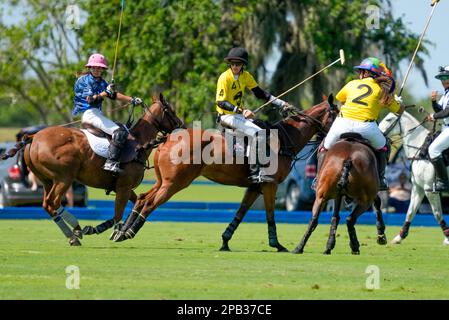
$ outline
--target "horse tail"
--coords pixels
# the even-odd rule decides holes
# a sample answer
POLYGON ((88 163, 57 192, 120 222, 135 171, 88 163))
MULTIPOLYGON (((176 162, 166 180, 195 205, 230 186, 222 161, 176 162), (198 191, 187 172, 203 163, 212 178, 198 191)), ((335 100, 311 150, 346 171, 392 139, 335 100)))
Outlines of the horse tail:
POLYGON ((34 134, 32 135, 25 134, 19 142, 15 144, 15 146, 0 157, 1 160, 5 160, 9 158, 13 157, 22 149, 28 144, 31 143, 33 138, 34 134))
POLYGON ((345 159, 343 163, 342 173, 337 185, 340 190, 345 189, 348 183, 348 179, 350 170, 352 167, 352 160, 350 159, 345 159))

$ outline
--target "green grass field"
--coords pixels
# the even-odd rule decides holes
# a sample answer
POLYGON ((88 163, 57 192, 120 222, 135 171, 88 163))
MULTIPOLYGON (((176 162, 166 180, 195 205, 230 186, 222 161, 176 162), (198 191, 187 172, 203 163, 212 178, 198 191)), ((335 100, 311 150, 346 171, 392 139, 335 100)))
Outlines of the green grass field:
MULTIPOLYGON (((323 255, 329 225, 319 225, 309 242, 305 254, 277 253, 267 245, 267 229, 265 224, 242 223, 229 245, 234 252, 220 252, 221 235, 227 223, 177 223, 147 222, 136 239, 120 243, 108 241, 109 233, 83 238, 81 247, 69 247, 67 242, 51 220, 0 220, 0 233, 2 237, 0 244, 0 299, 253 299, 448 299, 449 273, 447 266, 449 248, 442 246, 443 236, 438 228, 412 228, 410 238, 399 246, 380 246, 375 243, 376 231, 374 226, 357 226, 361 248, 361 256, 351 256, 345 224, 339 227, 336 249, 330 257, 323 255), (80 273, 80 289, 66 289, 66 267, 70 265, 78 266, 80 273), (366 272, 369 265, 378 266, 380 273, 380 289, 368 289, 365 284, 369 276, 366 272)), ((307 225, 278 224, 278 233, 280 242, 292 251, 307 225)), ((390 241, 399 227, 388 227, 387 234, 390 241)))

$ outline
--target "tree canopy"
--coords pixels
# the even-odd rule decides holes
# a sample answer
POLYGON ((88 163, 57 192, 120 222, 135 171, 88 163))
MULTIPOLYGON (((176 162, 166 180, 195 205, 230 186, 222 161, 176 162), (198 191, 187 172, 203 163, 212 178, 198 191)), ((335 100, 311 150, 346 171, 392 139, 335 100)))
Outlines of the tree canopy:
MULTIPOLYGON (((358 1, 336 0, 311 1, 283 0, 274 1, 266 0, 134 0, 125 2, 115 78, 119 90, 128 95, 139 96, 146 100, 161 91, 176 108, 178 114, 188 122, 200 119, 213 126, 216 82, 220 73, 228 68, 222 60, 232 46, 245 46, 250 54, 249 69, 256 77, 262 87, 276 96, 336 59, 340 48, 346 50, 347 66, 334 67, 285 97, 290 103, 306 108, 320 100, 322 94, 339 90, 352 74, 352 66, 367 56, 380 56, 394 71, 402 60, 410 59, 419 36, 411 32, 401 20, 392 18, 390 1, 382 0, 358 1), (380 13, 378 27, 370 29, 367 8, 370 4, 377 7, 380 13)), ((112 70, 122 1, 86 0, 76 2, 82 18, 74 29, 69 7, 73 5, 71 1, 29 0, 6 0, 5 15, 9 8, 22 8, 26 13, 14 24, 0 23, 0 104, 9 106, 14 99, 15 105, 10 116, 0 120, 1 124, 6 125, 22 114, 27 121, 54 124, 70 121, 73 102, 73 86, 76 80, 74 74, 82 69, 90 54, 100 52, 106 56, 112 70)), ((415 62, 425 76, 422 66, 428 43, 424 43, 415 62)), ((261 104, 249 98, 250 104, 256 107, 261 104)), ((111 116, 119 120, 119 115, 111 116)))

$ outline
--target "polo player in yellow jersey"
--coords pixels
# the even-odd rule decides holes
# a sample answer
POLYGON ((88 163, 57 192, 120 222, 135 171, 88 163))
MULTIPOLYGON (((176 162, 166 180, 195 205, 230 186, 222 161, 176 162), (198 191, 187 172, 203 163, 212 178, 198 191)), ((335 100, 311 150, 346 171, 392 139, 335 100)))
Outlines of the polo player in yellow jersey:
POLYGON ((339 117, 337 117, 324 140, 318 159, 318 167, 320 167, 326 151, 340 138, 341 134, 349 132, 354 132, 360 134, 363 138, 367 139, 375 151, 378 165, 380 184, 380 190, 387 190, 388 188, 384 176, 385 169, 388 159, 389 152, 386 139, 378 127, 377 121, 381 108, 387 108, 392 112, 400 114, 404 111, 404 106, 400 97, 394 95, 395 85, 390 70, 383 66, 377 58, 371 57, 362 61, 359 65, 354 67, 359 73, 359 79, 351 81, 344 86, 338 93, 336 97, 342 104, 339 117))
MULTIPOLYGON (((262 129, 250 120, 255 116, 252 111, 244 108, 243 99, 246 88, 252 91, 256 97, 266 102, 274 99, 275 97, 260 88, 252 75, 243 68, 248 64, 248 52, 243 48, 237 47, 231 49, 228 54, 224 59, 229 66, 227 70, 221 74, 217 82, 216 101, 216 109, 218 113, 218 117, 217 121, 224 126, 234 129, 250 137, 251 147, 256 145, 255 140, 257 141, 258 148, 265 148, 267 141, 265 134, 258 134, 262 129)), ((255 163, 250 163, 250 174, 249 179, 254 183, 272 182, 274 180, 265 173, 259 160, 259 156, 256 156, 255 163)), ((275 99, 272 103, 277 106, 282 107, 286 107, 290 104, 280 99, 275 99)))

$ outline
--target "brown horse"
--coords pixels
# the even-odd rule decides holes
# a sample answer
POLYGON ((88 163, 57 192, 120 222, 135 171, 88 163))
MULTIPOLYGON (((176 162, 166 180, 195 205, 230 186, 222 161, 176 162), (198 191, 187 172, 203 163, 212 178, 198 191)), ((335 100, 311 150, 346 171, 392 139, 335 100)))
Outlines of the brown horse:
POLYGON ((222 135, 218 134, 195 146, 194 139, 195 131, 190 129, 187 131, 191 148, 190 159, 185 163, 172 164, 171 158, 177 145, 177 141, 171 141, 170 136, 167 142, 159 146, 155 154, 154 161, 157 180, 155 184, 149 192, 141 196, 136 203, 122 230, 118 232, 114 240, 121 241, 133 238, 144 223, 149 214, 159 206, 169 200, 174 194, 190 185, 194 179, 201 175, 211 180, 221 184, 238 186, 247 188, 246 192, 235 217, 222 235, 223 243, 221 250, 229 251, 228 243, 239 224, 260 193, 263 193, 268 229, 269 245, 281 251, 287 251, 278 241, 274 217, 275 197, 278 184, 283 181, 290 171, 293 158, 317 132, 327 133, 338 112, 338 108, 333 103, 332 94, 328 99, 304 112, 298 111, 277 125, 278 131, 286 133, 280 144, 283 151, 274 156, 277 161, 277 171, 272 175, 274 182, 259 184, 252 184, 248 178, 249 172, 248 165, 232 163, 228 164, 218 163, 207 164, 203 161, 193 165, 192 156, 197 150, 201 154, 207 148, 211 148, 212 153, 225 154, 227 145, 222 135))
POLYGON ((177 128, 184 127, 183 123, 176 115, 172 107, 166 102, 161 94, 159 100, 153 96, 153 103, 150 107, 144 106, 144 114, 130 130, 132 151, 137 156, 122 164, 122 172, 118 177, 101 169, 106 159, 96 155, 90 146, 85 134, 79 129, 56 126, 46 128, 29 138, 27 137, 10 152, 8 156, 13 156, 16 152, 25 146, 24 155, 26 163, 33 173, 40 179, 44 187, 43 207, 55 221, 69 240, 70 245, 80 245, 79 239, 84 234, 100 233, 112 227, 119 228, 123 213, 128 200, 136 203, 137 197, 133 189, 139 185, 143 178, 147 160, 153 148, 152 144, 158 132, 168 133, 177 128), (90 226, 85 227, 82 231, 76 218, 61 206, 61 199, 74 180, 86 185, 116 192, 114 218, 106 221, 94 228, 90 226), (72 231, 67 224, 73 227, 72 231))
POLYGON ((309 223, 306 233, 298 246, 295 248, 294 253, 303 253, 304 247, 308 239, 318 224, 319 215, 325 206, 328 200, 334 199, 335 203, 332 217, 329 237, 324 254, 330 254, 332 249, 335 247, 337 227, 340 219, 340 207, 344 196, 353 200, 355 205, 352 211, 346 220, 350 241, 350 247, 353 254, 359 254, 359 244, 354 226, 359 216, 373 205, 376 213, 378 235, 377 244, 386 244, 385 228, 380 207, 382 202, 377 194, 379 187, 379 181, 376 158, 372 149, 360 140, 361 136, 356 136, 352 134, 354 138, 343 139, 334 144, 327 152, 323 160, 322 167, 317 177, 316 198, 312 210, 312 217, 309 223))

